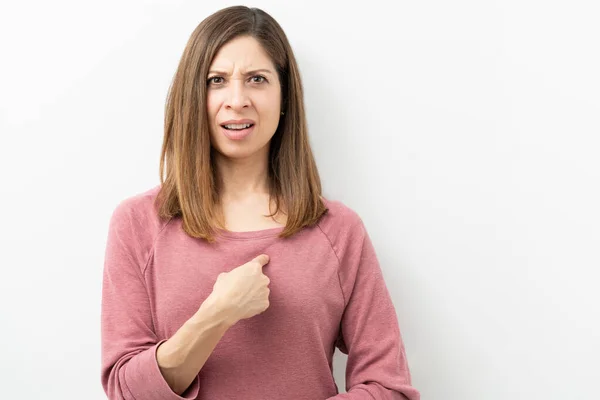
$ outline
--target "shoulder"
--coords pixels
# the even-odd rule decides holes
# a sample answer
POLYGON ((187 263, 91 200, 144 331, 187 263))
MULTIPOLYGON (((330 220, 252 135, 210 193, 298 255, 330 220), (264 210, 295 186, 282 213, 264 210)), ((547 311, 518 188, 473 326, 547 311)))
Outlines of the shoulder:
POLYGON ((110 221, 111 229, 120 231, 129 235, 134 235, 138 242, 152 242, 156 236, 169 221, 159 219, 155 201, 161 186, 159 185, 141 192, 132 194, 120 200, 113 210, 110 221))
POLYGON ((328 210, 328 211, 319 222, 319 223, 322 228, 333 229, 341 229, 347 227, 351 227, 356 225, 362 223, 360 215, 352 208, 342 201, 340 200, 328 198, 321 196, 321 198, 328 210))
POLYGON ((365 230, 362 218, 356 211, 341 200, 327 198, 320 196, 328 210, 318 222, 319 227, 329 239, 335 251, 343 251, 349 245, 362 241, 365 234, 365 230))
POLYGON ((113 216, 120 217, 126 217, 138 219, 138 220, 151 218, 156 213, 155 202, 160 186, 156 186, 145 191, 132 194, 120 200, 113 211, 113 216))

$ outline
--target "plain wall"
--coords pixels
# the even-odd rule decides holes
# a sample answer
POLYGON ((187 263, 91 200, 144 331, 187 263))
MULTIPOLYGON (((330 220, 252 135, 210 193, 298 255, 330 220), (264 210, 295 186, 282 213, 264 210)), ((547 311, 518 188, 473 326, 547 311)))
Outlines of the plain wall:
MULTIPOLYGON (((367 2, 317 1, 257 1, 248 5, 263 8, 281 23, 293 47, 302 73, 310 135, 326 196, 343 201, 362 216, 371 235, 397 312, 415 386, 426 400, 599 399, 600 351, 599 293, 600 189, 600 97, 599 6, 594 1, 452 1, 399 2, 372 0, 367 2)), ((1 218, 0 341, 3 345, 0 366, 1 398, 105 399, 100 383, 100 300, 104 249, 110 215, 119 200, 157 185, 166 93, 188 37, 200 21, 216 10, 237 3, 217 1, 110 1, 100 2, 2 2, 0 10, 0 118, 1 218)), ((336 352, 334 372, 339 388, 344 389, 345 357, 336 352)))

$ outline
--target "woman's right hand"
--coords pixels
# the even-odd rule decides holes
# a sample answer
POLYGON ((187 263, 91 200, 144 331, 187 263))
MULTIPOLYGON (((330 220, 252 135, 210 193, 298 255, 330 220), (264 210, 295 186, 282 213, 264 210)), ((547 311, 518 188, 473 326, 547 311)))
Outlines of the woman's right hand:
POLYGON ((269 262, 269 256, 265 254, 261 254, 250 261, 228 272, 220 273, 213 287, 213 291, 210 296, 214 298, 224 309, 224 311, 229 317, 233 325, 240 320, 252 317, 265 311, 269 306, 269 298, 270 290, 268 287, 270 280, 262 271, 263 266, 269 262))

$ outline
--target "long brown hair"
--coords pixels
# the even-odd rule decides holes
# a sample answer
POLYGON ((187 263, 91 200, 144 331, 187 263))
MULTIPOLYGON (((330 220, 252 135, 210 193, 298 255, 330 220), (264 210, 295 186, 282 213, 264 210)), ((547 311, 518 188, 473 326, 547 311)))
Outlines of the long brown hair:
POLYGON ((287 223, 279 237, 289 237, 306 226, 314 225, 327 210, 321 195, 321 182, 309 142, 300 74, 292 49, 282 28, 271 16, 262 10, 243 6, 234 6, 220 10, 203 20, 192 33, 185 48, 169 90, 165 108, 164 137, 160 161, 160 173, 161 187, 157 197, 158 214, 163 218, 182 217, 184 231, 191 236, 214 242, 215 227, 225 229, 220 199, 220 183, 214 163, 213 151, 210 141, 209 124, 206 103, 207 90, 206 83, 209 68, 215 55, 224 44, 240 36, 251 36, 259 41, 276 66, 282 90, 282 110, 284 114, 270 143, 269 156, 269 189, 271 198, 275 199, 276 209, 270 216, 276 215, 281 207, 287 215, 287 223))

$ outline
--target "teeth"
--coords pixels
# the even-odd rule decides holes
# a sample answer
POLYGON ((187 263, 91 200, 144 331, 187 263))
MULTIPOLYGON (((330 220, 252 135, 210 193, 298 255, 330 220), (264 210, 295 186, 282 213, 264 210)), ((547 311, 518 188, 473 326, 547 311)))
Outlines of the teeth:
POLYGON ((251 124, 229 124, 227 125, 223 125, 228 129, 243 129, 247 128, 251 126, 251 124))

